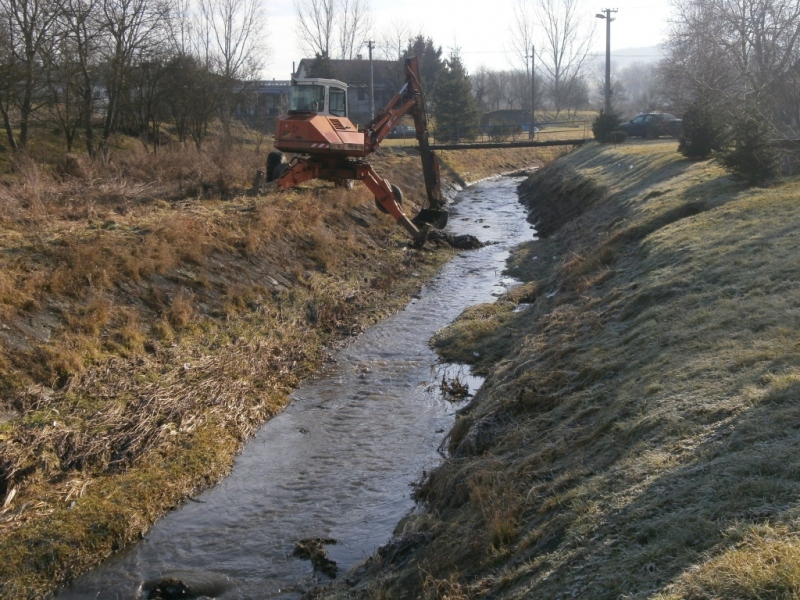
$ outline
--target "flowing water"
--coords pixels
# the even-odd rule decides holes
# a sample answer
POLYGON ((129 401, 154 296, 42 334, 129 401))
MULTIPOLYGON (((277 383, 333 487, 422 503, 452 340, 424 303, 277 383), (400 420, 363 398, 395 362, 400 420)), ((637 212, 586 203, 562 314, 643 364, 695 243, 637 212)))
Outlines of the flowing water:
POLYGON ((230 586, 219 598, 296 599, 312 586, 329 580, 313 570, 310 562, 291 556, 297 541, 304 538, 334 538, 339 543, 327 546, 328 556, 345 570, 388 541, 397 522, 414 506, 409 485, 441 460, 436 450, 452 423, 457 406, 443 398, 439 388, 442 377, 458 376, 474 392, 481 383, 463 367, 439 364, 427 341, 469 305, 491 301, 516 282, 501 275, 510 248, 534 237, 515 192, 519 179, 500 178, 481 182, 461 192, 451 208, 449 231, 457 234, 468 233, 495 244, 457 255, 403 311, 368 330, 348 347, 336 353, 334 361, 294 392, 288 409, 264 425, 236 461, 232 474, 158 522, 140 543, 118 554, 56 595, 60 599, 92 598, 131 599, 142 597, 141 582, 171 571, 230 579, 230 586))

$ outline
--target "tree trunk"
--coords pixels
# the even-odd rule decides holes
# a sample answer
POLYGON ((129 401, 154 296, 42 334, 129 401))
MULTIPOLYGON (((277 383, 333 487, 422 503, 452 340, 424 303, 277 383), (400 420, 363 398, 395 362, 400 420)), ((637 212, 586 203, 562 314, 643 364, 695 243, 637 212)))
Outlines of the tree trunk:
POLYGON ((7 108, 4 103, 0 102, 0 113, 2 113, 4 127, 6 132, 9 145, 15 153, 19 148, 16 139, 14 135, 13 128, 11 124, 9 114, 7 108))

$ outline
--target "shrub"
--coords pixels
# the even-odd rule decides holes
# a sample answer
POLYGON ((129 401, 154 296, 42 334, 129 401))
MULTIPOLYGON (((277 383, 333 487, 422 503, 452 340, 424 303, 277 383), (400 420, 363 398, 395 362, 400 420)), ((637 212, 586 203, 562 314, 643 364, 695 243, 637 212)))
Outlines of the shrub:
POLYGON ((612 133, 618 131, 621 119, 618 113, 612 112, 607 113, 603 110, 600 110, 592 125, 592 130, 594 138, 601 143, 608 143, 614 141, 619 138, 616 136, 612 136, 612 133))
POLYGON ((732 176, 736 179, 744 181, 751 185, 757 185, 775 177, 778 172, 779 153, 770 139, 771 129, 763 118, 759 117, 755 111, 746 110, 734 119, 729 140, 729 146, 722 152, 721 161, 725 168, 731 172, 732 176))
POLYGON ((518 135, 522 131, 522 127, 518 123, 498 117, 491 117, 487 123, 485 129, 490 139, 494 141, 505 141, 518 135))
POLYGON ((713 151, 719 151, 724 146, 725 138, 725 129, 719 118, 718 113, 707 100, 700 98, 691 104, 684 115, 682 132, 679 141, 678 152, 691 160, 700 160, 708 158, 713 151))

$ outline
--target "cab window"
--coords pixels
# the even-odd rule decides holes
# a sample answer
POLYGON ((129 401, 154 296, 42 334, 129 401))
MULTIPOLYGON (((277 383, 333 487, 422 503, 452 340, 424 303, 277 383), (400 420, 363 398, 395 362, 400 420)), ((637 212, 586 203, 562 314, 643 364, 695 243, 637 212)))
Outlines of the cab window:
POLYGON ((308 112, 320 112, 324 111, 325 90, 324 86, 312 85, 294 85, 291 87, 289 111, 308 112))
POLYGON ((342 89, 331 87, 329 90, 329 111, 331 115, 342 117, 346 117, 346 92, 342 89))

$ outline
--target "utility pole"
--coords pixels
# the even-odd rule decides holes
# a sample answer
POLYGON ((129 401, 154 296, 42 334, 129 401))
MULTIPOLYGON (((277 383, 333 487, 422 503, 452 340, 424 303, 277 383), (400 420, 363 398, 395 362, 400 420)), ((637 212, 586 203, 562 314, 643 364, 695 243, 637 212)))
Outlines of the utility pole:
POLYGON ((369 56, 370 78, 369 83, 370 87, 369 92, 369 110, 370 118, 375 117, 374 94, 374 82, 373 59, 372 51, 375 46, 375 41, 367 41, 369 56))
POLYGON ((535 134, 535 64, 535 46, 531 45, 531 125, 529 138, 534 140, 535 134))
POLYGON ((611 111, 611 91, 610 70, 611 66, 610 53, 610 40, 611 22, 616 19, 611 18, 611 13, 617 13, 619 9, 602 9, 600 13, 596 14, 596 18, 605 19, 606 21, 606 62, 605 66, 604 113, 608 115, 611 111))
MULTIPOLYGON (((525 54, 526 76, 530 75, 531 79, 531 95, 530 102, 531 100, 530 114, 529 116, 531 121, 529 128, 529 139, 533 139, 533 127, 534 129, 533 120, 533 82, 534 60, 534 50, 531 46, 531 54, 525 54)), ((524 113, 524 103, 523 101, 522 110, 524 113)))

